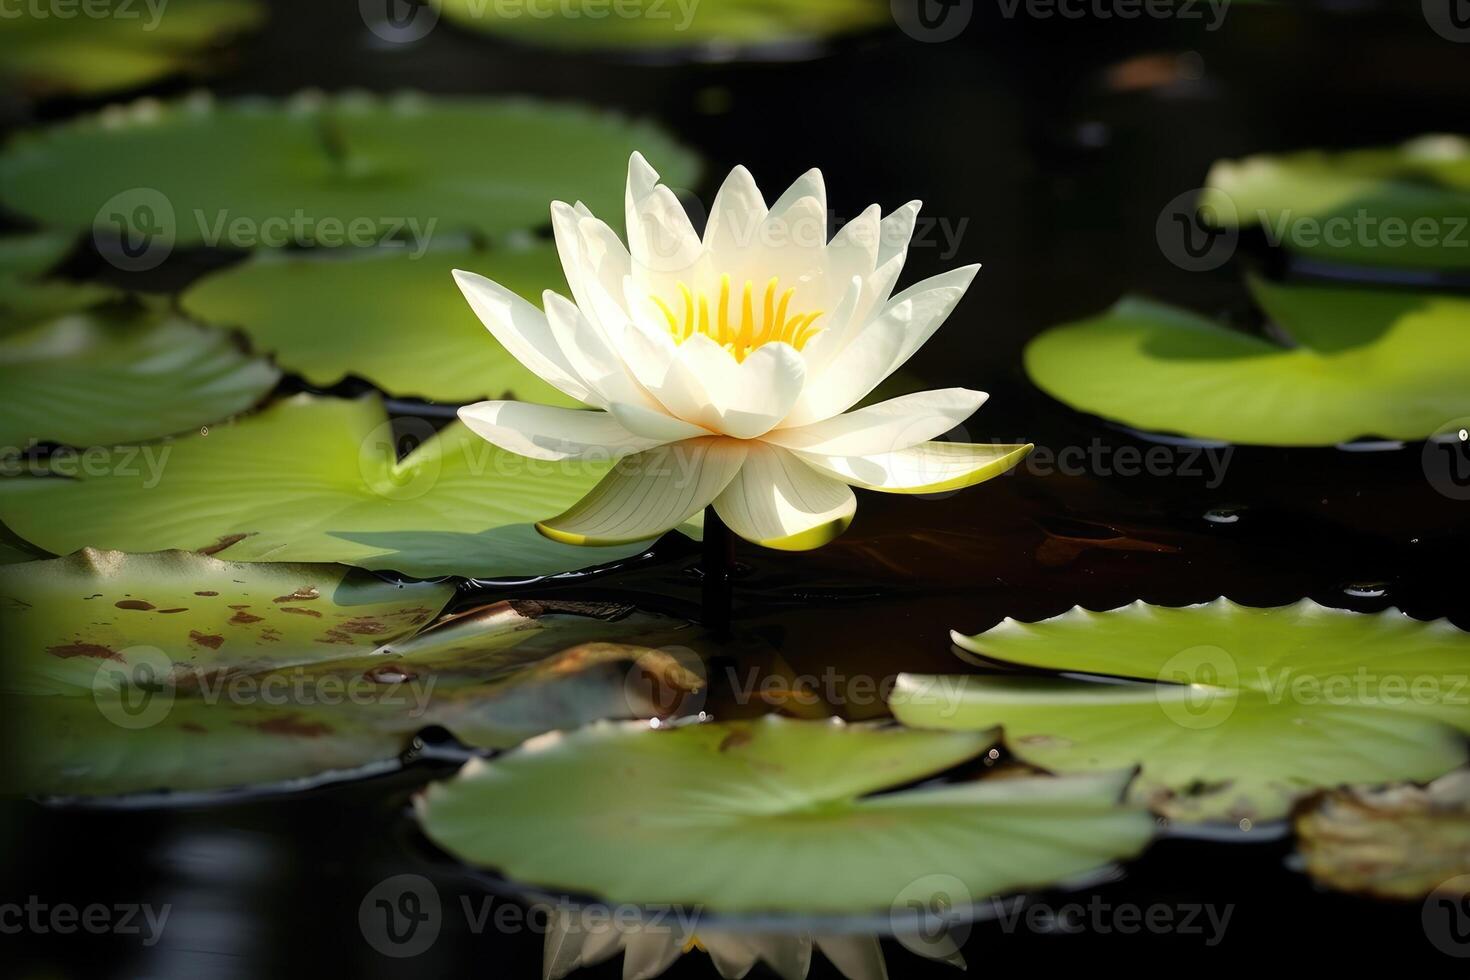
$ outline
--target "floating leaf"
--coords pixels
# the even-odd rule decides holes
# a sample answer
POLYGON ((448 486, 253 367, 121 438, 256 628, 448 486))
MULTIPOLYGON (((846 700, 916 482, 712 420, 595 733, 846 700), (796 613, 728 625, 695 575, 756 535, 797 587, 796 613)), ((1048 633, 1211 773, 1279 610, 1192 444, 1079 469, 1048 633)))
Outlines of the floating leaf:
POLYGON ((5 28, 0 33, 0 78, 44 94, 92 95, 112 90, 139 86, 179 72, 199 72, 211 65, 205 49, 217 39, 258 26, 265 10, 254 0, 168 0, 164 3, 145 3, 138 0, 88 0, 84 7, 72 7, 72 16, 63 16, 61 8, 53 4, 20 4, 7 14, 5 28))
POLYGON ((1180 820, 1255 820, 1283 818, 1297 798, 1316 789, 1344 784, 1433 778, 1464 762, 1470 722, 1470 636, 1444 621, 1420 623, 1392 610, 1370 616, 1303 602, 1281 608, 1250 608, 1221 599, 1206 604, 1173 609, 1139 603, 1100 614, 1079 608, 1037 624, 1008 620, 974 638, 955 634, 955 642, 989 661, 1096 676, 1091 680, 1027 676, 899 677, 890 706, 904 724, 947 730, 980 730, 1003 725, 1006 745, 1024 761, 1058 773, 1085 773, 1141 764, 1132 797, 1180 820))
POLYGON ((538 739, 490 762, 471 761, 455 779, 431 786, 419 801, 419 818, 430 839, 467 862, 497 869, 521 883, 596 895, 608 902, 705 908, 725 913, 766 912, 883 913, 932 900, 942 878, 969 893, 946 895, 955 904, 1076 876, 1142 849, 1153 826, 1146 814, 1117 805, 1127 776, 983 781, 868 795, 937 773, 980 755, 993 741, 987 733, 936 733, 765 717, 759 721, 689 725, 667 729, 605 723, 538 739))
POLYGON ((532 522, 571 505, 603 476, 611 464, 590 461, 540 462, 504 452, 477 438, 457 420, 434 435, 425 423, 405 420, 396 434, 377 396, 346 400, 297 395, 274 404, 260 413, 166 444, 113 448, 95 453, 76 480, 30 476, 0 481, 0 519, 23 539, 58 555, 89 546, 137 552, 174 548, 203 551, 242 561, 332 561, 426 577, 451 574, 472 577, 530 576, 580 569, 639 554, 647 544, 588 549, 554 542, 537 533, 532 522), (417 438, 425 440, 400 461, 395 450, 417 438))
POLYGON ((90 552, 0 570, 0 612, 6 636, 5 709, 23 720, 22 761, 10 787, 25 793, 98 795, 160 790, 203 790, 320 776, 327 772, 393 764, 415 731, 440 724, 472 744, 501 747, 551 728, 607 717, 645 717, 654 711, 662 685, 688 692, 701 684, 664 652, 585 641, 594 637, 668 639, 689 632, 678 622, 621 610, 615 621, 531 603, 497 603, 420 634, 454 592, 448 584, 394 584, 343 566, 228 563, 185 551, 137 555, 90 552), (632 664, 652 679, 642 686, 628 684, 632 664))
POLYGON ((1362 265, 1438 269, 1470 267, 1470 140, 1455 135, 1424 136, 1397 147, 1331 152, 1315 150, 1276 156, 1260 155, 1237 161, 1219 161, 1212 167, 1199 203, 1202 215, 1222 227, 1264 226, 1271 239, 1300 254, 1362 265))
POLYGON ((432 250, 422 256, 406 249, 352 250, 347 256, 262 253, 241 264, 205 278, 182 296, 182 307, 205 322, 245 330, 259 349, 274 353, 276 361, 319 387, 330 387, 349 375, 361 376, 387 392, 459 404, 493 397, 570 406, 577 405, 504 351, 482 325, 453 283, 451 271, 459 267, 484 274, 540 306, 543 289, 565 289, 555 248, 548 244, 517 250, 432 250))
POLYGON ((1318 882, 1336 889, 1394 899, 1417 899, 1462 876, 1470 876, 1470 770, 1457 770, 1424 787, 1403 784, 1380 788, 1352 787, 1328 793, 1295 817, 1295 826, 1306 871, 1318 882))
POLYGON ((164 104, 146 99, 15 138, 0 156, 0 185, 6 204, 46 225, 122 236, 155 265, 172 245, 210 245, 244 248, 307 244, 362 246, 392 240, 420 249, 436 236, 504 233, 549 224, 548 201, 580 199, 598 213, 621 207, 627 157, 637 148, 657 162, 670 184, 688 183, 697 175, 694 158, 653 127, 580 108, 501 99, 313 95, 283 103, 255 100, 216 104, 205 96, 164 104))
POLYGON ((36 234, 0 238, 0 336, 27 325, 65 313, 82 309, 118 296, 116 289, 99 284, 42 278, 70 252, 73 243, 70 236, 57 234, 36 234))
POLYGON ((522 8, 506 9, 477 0, 431 0, 448 20, 466 27, 528 43, 560 48, 588 49, 720 47, 810 42, 834 35, 883 27, 892 24, 892 16, 884 0, 636 0, 619 4, 616 16, 608 16, 608 7, 598 0, 568 0, 547 15, 529 16, 522 8))
POLYGON ((21 449, 37 440, 83 447, 134 442, 196 429, 252 407, 276 385, 280 373, 268 362, 243 352, 228 334, 198 326, 166 311, 116 309, 70 314, 0 339, 0 447, 21 449))
POLYGON ((1470 413, 1470 347, 1463 340, 1470 328, 1470 300, 1451 296, 1319 287, 1290 287, 1254 282, 1257 299, 1303 347, 1289 348, 1222 326, 1188 311, 1138 298, 1126 298, 1102 316, 1048 330, 1030 342, 1024 356, 1027 374, 1041 389, 1070 406, 1147 431, 1181 433, 1191 437, 1263 445, 1332 445, 1370 436, 1419 441, 1433 434, 1448 420, 1470 413))

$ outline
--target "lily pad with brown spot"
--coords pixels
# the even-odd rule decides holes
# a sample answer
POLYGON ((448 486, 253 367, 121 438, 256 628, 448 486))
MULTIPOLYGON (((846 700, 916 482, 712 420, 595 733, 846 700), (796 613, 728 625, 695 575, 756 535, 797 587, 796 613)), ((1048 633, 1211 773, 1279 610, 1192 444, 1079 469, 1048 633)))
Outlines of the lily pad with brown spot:
POLYGON ((677 644, 695 633, 686 623, 628 611, 613 621, 526 603, 500 603, 462 614, 426 630, 454 591, 447 583, 394 584, 343 566, 231 563, 192 553, 87 553, 0 569, 0 631, 6 638, 0 697, 22 736, 4 786, 12 792, 69 797, 164 791, 201 791, 366 773, 393 766, 417 731, 440 725, 469 745, 503 748, 539 732, 607 717, 649 717, 678 710, 686 696, 702 688, 702 675, 669 652, 632 644, 677 644))
POLYGON ((1418 622, 1395 610, 1369 615, 1321 606, 1309 601, 1269 609, 1242 606, 1225 599, 1176 609, 1139 603, 1102 613, 1079 608, 1037 624, 1008 620, 975 637, 953 633, 954 642, 983 663, 1086 676, 995 675, 951 676, 900 675, 889 706, 904 724, 944 730, 981 730, 1003 725, 1006 745, 1023 761, 1059 773, 1084 773, 1140 765, 1131 796, 1177 821, 1256 821, 1284 818, 1297 800, 1315 791, 1343 784, 1432 779, 1466 762, 1470 716, 1470 636, 1446 621, 1418 622))
POLYGON ((1327 793, 1297 814, 1294 821, 1300 855, 1307 873, 1320 883, 1338 890, 1393 899, 1418 899, 1470 873, 1470 769, 1461 769, 1446 775, 1425 786, 1402 784, 1379 787, 1352 787, 1327 793))

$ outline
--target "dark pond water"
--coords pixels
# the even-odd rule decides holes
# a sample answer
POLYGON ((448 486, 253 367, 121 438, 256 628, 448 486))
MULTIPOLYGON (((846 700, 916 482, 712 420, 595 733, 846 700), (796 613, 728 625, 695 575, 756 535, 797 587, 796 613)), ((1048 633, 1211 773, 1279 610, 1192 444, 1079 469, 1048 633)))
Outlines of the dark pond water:
MULTIPOLYGON (((1175 604, 1226 596, 1251 605, 1313 599, 1365 611, 1396 605, 1419 617, 1449 616, 1469 628, 1465 565, 1470 526, 1465 506, 1436 492, 1423 474, 1419 446, 1372 452, 1176 448, 1163 475, 1127 475, 1128 453, 1150 443, 1054 403, 1029 386, 1018 368, 1021 345, 1044 326, 1102 309, 1125 291, 1141 291, 1207 312, 1249 310, 1239 271, 1261 257, 1248 248, 1217 272, 1189 273, 1172 264, 1154 236, 1160 209, 1199 184, 1213 159, 1294 146, 1389 143, 1470 119, 1470 46, 1445 43, 1405 4, 1401 15, 1236 9, 1215 33, 1192 21, 1008 21, 985 3, 961 39, 921 45, 895 33, 844 42, 819 59, 782 63, 638 65, 519 49, 442 28, 408 49, 373 44, 352 4, 279 4, 272 27, 244 47, 239 68, 210 84, 217 93, 290 93, 304 87, 540 94, 606 104, 659 120, 709 160, 702 197, 732 164, 747 163, 768 190, 820 165, 839 217, 920 197, 935 226, 911 254, 906 280, 977 260, 985 269, 958 312, 910 368, 929 387, 964 384, 992 394, 967 427, 971 441, 1031 441, 1080 462, 1063 468, 1036 461, 982 487, 935 501, 866 493, 851 531, 829 549, 796 557, 742 548, 734 611, 740 630, 773 645, 797 673, 838 672, 834 711, 854 719, 880 714, 881 707, 844 685, 910 671, 959 672, 946 631, 978 632, 1006 615, 1029 618, 1141 600, 1175 604)), ((4 937, 11 975, 157 977, 540 975, 541 935, 476 927, 485 905, 507 902, 431 848, 405 816, 411 791, 453 766, 422 761, 395 775, 280 797, 160 810, 6 807, 0 823, 12 860, 5 893, 60 903, 170 902, 172 919, 156 946, 125 936, 4 937), (358 903, 383 878, 411 871, 433 880, 445 911, 441 933, 429 951, 401 962, 376 954, 359 932, 358 903)), ((1351 964, 1370 947, 1413 967, 1453 965, 1426 942, 1417 902, 1395 906, 1323 892, 1286 866, 1290 843, 1260 826, 1226 843, 1166 838, 1114 880, 1084 889, 1069 900, 1232 909, 1223 937, 1202 933, 1058 932, 994 922, 976 924, 963 949, 973 972, 1221 963, 1267 968, 1286 956, 1322 969, 1351 964)), ((691 551, 673 546, 627 572, 516 589, 486 587, 482 596, 532 595, 627 601, 688 615, 699 598, 691 551)), ((887 943, 892 976, 950 976, 949 970, 887 943)), ((713 976, 707 959, 686 956, 667 976, 713 976)), ((80 106, 48 103, 40 117, 59 117, 80 106)), ((578 976, 618 976, 618 959, 578 976)), ((818 957, 812 976, 836 976, 818 957)), ((188 262, 163 274, 187 278, 188 262)))

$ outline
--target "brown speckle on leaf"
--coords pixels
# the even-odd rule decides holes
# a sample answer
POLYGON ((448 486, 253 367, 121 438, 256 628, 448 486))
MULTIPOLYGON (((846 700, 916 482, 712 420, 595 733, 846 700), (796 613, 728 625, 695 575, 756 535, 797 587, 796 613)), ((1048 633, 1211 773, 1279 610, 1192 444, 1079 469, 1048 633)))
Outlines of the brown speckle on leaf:
POLYGON ((274 598, 273 602, 280 604, 287 603, 309 601, 319 598, 320 594, 317 588, 312 586, 303 586, 292 593, 274 598))
POLYGON ((216 591, 198 591, 193 594, 200 597, 216 597, 220 594, 216 591))
POLYGON ((207 729, 203 726, 196 722, 188 721, 180 724, 179 728, 183 731, 195 734, 203 734, 207 733, 207 729))
POLYGON ((752 739, 750 732, 744 729, 735 729, 730 732, 721 742, 718 748, 720 752, 725 752, 749 743, 752 739))
POLYGON ((196 644, 218 650, 224 641, 224 636, 216 634, 205 634, 198 631, 191 631, 189 634, 190 640, 196 644))
POLYGON ((330 733, 334 730, 324 723, 305 721, 293 715, 288 715, 257 722, 241 722, 237 723, 265 733, 303 737, 316 737, 330 733))
POLYGON ((319 643, 336 644, 352 644, 353 642, 351 635, 336 629, 328 629, 322 637, 315 641, 319 643))
POLYGON ((220 536, 215 543, 198 549, 198 554, 213 556, 255 533, 255 532, 220 536))
POLYGON ((124 659, 120 653, 102 645, 78 642, 73 644, 54 646, 46 648, 48 653, 59 658, 66 659, 78 657, 85 657, 123 662, 124 659))
POLYGON ((187 607, 178 607, 176 608, 164 609, 158 610, 159 614, 173 614, 188 611, 187 607))
POLYGON ((281 612, 320 618, 322 614, 318 610, 301 607, 285 606, 281 608, 281 612))
POLYGON ((241 609, 232 616, 228 622, 235 625, 247 625, 253 623, 262 621, 262 617, 256 616, 241 609))
POLYGON ((114 602, 115 607, 120 609, 144 611, 151 610, 155 608, 151 603, 145 600, 129 599, 114 602))
POLYGON ((349 633, 363 635, 376 635, 387 631, 388 627, 377 620, 367 617, 363 617, 346 621, 336 628, 349 633))

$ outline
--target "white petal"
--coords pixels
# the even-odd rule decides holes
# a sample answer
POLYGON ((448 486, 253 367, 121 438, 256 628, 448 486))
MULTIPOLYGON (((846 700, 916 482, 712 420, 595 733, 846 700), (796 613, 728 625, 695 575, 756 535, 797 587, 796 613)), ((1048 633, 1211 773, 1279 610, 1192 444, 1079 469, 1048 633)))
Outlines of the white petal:
POLYGON ((866 276, 876 269, 880 243, 880 208, 875 203, 837 232, 827 247, 830 274, 844 284, 854 276, 866 276))
POLYGON ((557 346, 572 368, 600 398, 604 406, 617 402, 653 407, 656 403, 629 371, 620 352, 613 347, 604 331, 590 322, 576 305, 550 290, 546 290, 543 296, 546 317, 557 346))
POLYGON ((735 438, 750 439, 764 434, 785 418, 800 395, 805 377, 805 364, 800 353, 785 343, 771 343, 758 348, 735 366, 732 373, 725 369, 722 388, 714 395, 720 431, 735 438))
POLYGON ((653 980, 663 974, 682 953, 682 946, 676 934, 660 926, 653 926, 632 931, 626 942, 622 974, 623 980, 653 980))
POLYGON ((882 219, 880 233, 880 246, 877 258, 877 265, 881 266, 897 258, 901 264, 910 244, 921 202, 914 199, 882 219))
POLYGON ((813 936, 814 944, 826 957, 846 980, 889 980, 884 958, 878 939, 874 936, 829 934, 813 936))
MULTIPOLYGON (((808 380, 799 399, 783 425, 788 426, 807 425, 840 414, 865 396, 887 376, 907 337, 907 323, 893 317, 881 317, 862 329, 858 336, 830 358, 830 362, 814 370, 814 377, 808 380)), ((810 349, 824 338, 818 336, 807 346, 812 364, 825 352, 810 349)))
POLYGON ((740 936, 716 933, 700 932, 698 936, 699 942, 703 945, 718 973, 725 980, 742 980, 754 966, 758 959, 756 951, 749 947, 740 936))
POLYGON ((886 492, 916 494, 945 492, 978 484, 1008 471, 1023 459, 1033 447, 1029 445, 976 444, 944 442, 925 442, 907 449, 868 456, 832 456, 800 452, 799 457, 820 470, 855 487, 886 492))
POLYGON ((631 273, 631 260, 626 248, 607 224, 586 213, 583 206, 572 207, 556 201, 551 208, 554 235, 564 274, 576 303, 593 322, 605 330, 627 318, 621 302, 623 280, 631 273))
POLYGON ((663 411, 656 411, 640 406, 621 403, 612 403, 607 411, 631 433, 664 443, 711 435, 710 431, 672 416, 663 411))
POLYGON ((827 204, 827 198, 824 179, 819 168, 812 168, 803 174, 787 188, 770 208, 770 214, 779 216, 804 198, 814 198, 821 210, 825 213, 827 204))
POLYGON ((462 270, 454 270, 453 275, 462 292, 481 321, 509 353, 544 380, 574 399, 599 407, 604 406, 583 378, 579 376, 556 345, 549 325, 543 313, 511 291, 480 275, 462 270))
POLYGON ((778 429, 768 434, 767 440, 790 449, 830 456, 866 456, 903 450, 941 435, 970 416, 987 398, 986 393, 960 388, 952 388, 911 393, 803 427, 778 429))
POLYGON ((809 936, 777 933, 755 933, 746 937, 747 943, 781 980, 806 980, 809 974, 812 944, 809 936))
POLYGON ((763 197, 750 172, 744 166, 737 166, 729 174, 716 195, 704 233, 704 243, 714 256, 736 255, 754 243, 757 232, 768 213, 763 197))
POLYGON ((654 288, 662 288, 664 278, 688 277, 703 253, 702 243, 695 233, 683 206, 669 188, 658 184, 658 175, 636 151, 630 161, 625 201, 628 242, 634 273, 654 288))
POLYGON ((743 538, 764 547, 786 550, 807 550, 825 545, 845 530, 855 513, 856 501, 847 485, 823 475, 792 454, 776 446, 753 441, 741 472, 714 501, 715 510, 730 528, 743 538))
POLYGON ((612 415, 606 412, 562 408, 515 401, 487 401, 461 407, 457 415, 473 432, 502 449, 524 456, 545 460, 582 459, 610 459, 652 448, 672 440, 648 438, 631 433, 612 415))
POLYGON ((979 270, 980 265, 968 265, 932 277, 914 285, 892 298, 884 311, 884 316, 893 315, 906 321, 907 327, 905 343, 890 370, 896 370, 931 337, 943 323, 963 296, 979 270))
POLYGON ((702 438, 671 444, 623 458, 590 492, 560 516, 536 524, 541 534, 564 543, 586 545, 624 544, 649 539, 675 527, 712 502, 734 478, 746 456, 746 444, 730 439, 702 438))

